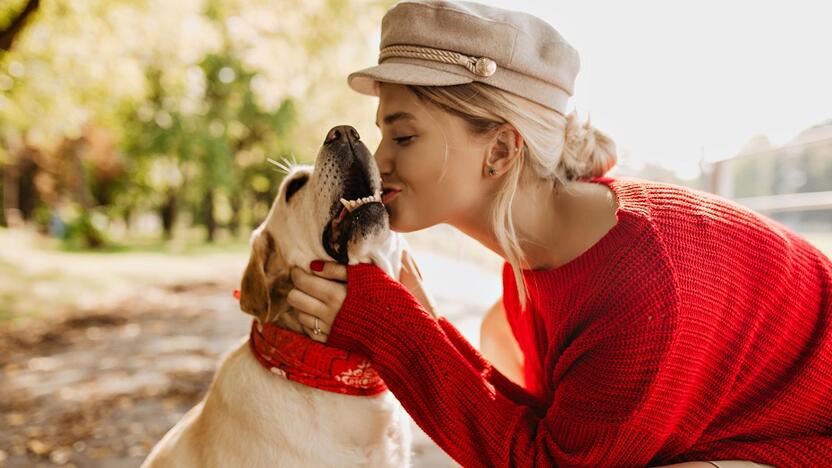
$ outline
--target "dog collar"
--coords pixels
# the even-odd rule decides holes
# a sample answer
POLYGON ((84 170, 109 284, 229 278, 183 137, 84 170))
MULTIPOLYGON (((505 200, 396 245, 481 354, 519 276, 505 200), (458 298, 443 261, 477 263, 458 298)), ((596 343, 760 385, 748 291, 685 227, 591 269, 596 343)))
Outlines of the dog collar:
POLYGON ((364 396, 375 395, 388 389, 384 382, 365 357, 352 352, 324 345, 304 335, 270 324, 261 324, 253 319, 249 342, 253 354, 262 365, 273 373, 308 386, 336 393, 364 396))

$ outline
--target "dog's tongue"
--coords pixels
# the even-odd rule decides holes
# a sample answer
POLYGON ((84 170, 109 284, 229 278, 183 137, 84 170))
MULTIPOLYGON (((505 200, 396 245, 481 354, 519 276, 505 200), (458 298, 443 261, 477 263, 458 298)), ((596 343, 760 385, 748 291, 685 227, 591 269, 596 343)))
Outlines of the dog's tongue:
POLYGON ((346 215, 347 211, 346 207, 342 207, 341 211, 340 211, 339 215, 336 220, 336 223, 341 221, 346 215))

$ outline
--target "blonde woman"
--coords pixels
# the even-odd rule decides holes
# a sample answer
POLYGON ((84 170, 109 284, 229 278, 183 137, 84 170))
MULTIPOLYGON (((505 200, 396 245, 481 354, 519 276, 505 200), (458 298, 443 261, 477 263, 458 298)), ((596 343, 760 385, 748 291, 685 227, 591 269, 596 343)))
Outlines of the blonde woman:
POLYGON ((333 262, 313 261, 311 274, 295 268, 289 302, 300 311, 312 339, 365 354, 415 421, 442 449, 463 466, 736 466, 828 466, 832 461, 832 261, 787 227, 716 195, 636 178, 604 176, 617 160, 612 139, 564 110, 579 68, 578 54, 550 24, 531 15, 467 2, 404 1, 391 8, 383 18, 379 65, 350 74, 349 85, 358 92, 379 97, 376 119, 383 137, 374 155, 385 184, 384 198, 393 231, 410 232, 441 223, 451 224, 504 258, 502 297, 487 314, 482 326, 482 352, 476 350, 445 317, 437 317, 411 258, 401 284, 370 264, 344 266, 333 262))

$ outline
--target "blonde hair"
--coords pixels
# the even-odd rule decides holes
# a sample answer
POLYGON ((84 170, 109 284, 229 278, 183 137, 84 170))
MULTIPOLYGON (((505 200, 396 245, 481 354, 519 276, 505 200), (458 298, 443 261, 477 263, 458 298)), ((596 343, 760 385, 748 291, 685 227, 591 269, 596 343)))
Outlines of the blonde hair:
POLYGON ((614 166, 617 160, 615 144, 607 135, 591 126, 589 118, 580 125, 575 111, 566 116, 554 110, 492 86, 477 82, 448 86, 428 86, 406 85, 420 100, 463 119, 472 135, 485 135, 505 123, 512 125, 523 137, 524 143, 520 158, 504 176, 505 182, 497 193, 491 223, 499 244, 512 268, 522 309, 526 309, 528 292, 519 264, 526 259, 520 248, 512 216, 512 204, 519 184, 529 181, 550 181, 556 190, 570 181, 601 176, 614 166))

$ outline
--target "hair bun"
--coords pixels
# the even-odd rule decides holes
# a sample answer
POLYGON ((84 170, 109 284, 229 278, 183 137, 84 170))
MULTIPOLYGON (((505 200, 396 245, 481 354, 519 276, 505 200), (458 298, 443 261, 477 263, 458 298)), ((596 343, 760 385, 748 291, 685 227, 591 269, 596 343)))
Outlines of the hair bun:
POLYGON ((558 171, 566 180, 575 180, 602 176, 617 163, 617 152, 615 143, 609 136, 591 125, 589 117, 583 125, 578 122, 577 112, 573 110, 566 118, 566 122, 564 130, 564 141, 562 153, 558 167, 558 171))

